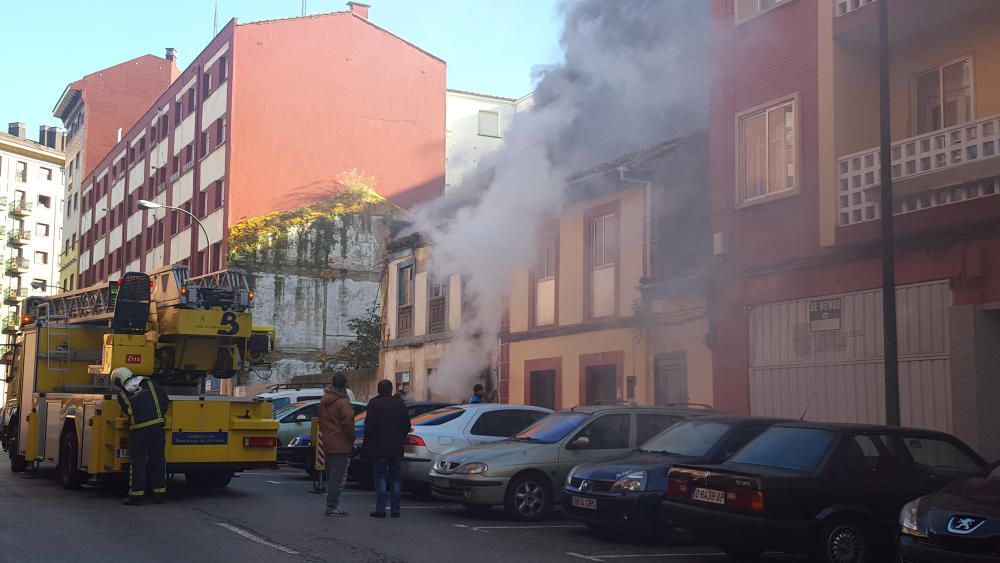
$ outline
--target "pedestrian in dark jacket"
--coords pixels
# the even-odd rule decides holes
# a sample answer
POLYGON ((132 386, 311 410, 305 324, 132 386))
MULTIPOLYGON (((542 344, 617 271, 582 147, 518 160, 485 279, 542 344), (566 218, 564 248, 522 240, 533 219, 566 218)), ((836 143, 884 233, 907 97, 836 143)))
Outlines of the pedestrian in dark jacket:
POLYGON ((128 441, 130 460, 130 487, 129 496, 122 504, 135 506, 141 504, 148 488, 152 489, 154 505, 162 503, 166 492, 165 427, 166 413, 170 403, 167 393, 157 384, 145 376, 136 376, 129 368, 119 367, 112 372, 112 380, 119 390, 117 398, 123 415, 129 419, 128 441))
POLYGON ((387 379, 378 383, 378 395, 369 402, 366 413, 363 452, 372 460, 376 492, 376 509, 369 515, 376 518, 386 518, 386 495, 387 485, 391 493, 391 514, 395 519, 400 516, 399 500, 401 492, 400 467, 405 440, 411 429, 409 417, 405 403, 400 399, 393 396, 393 383, 387 379))
POLYGON ((322 437, 322 447, 325 454, 325 468, 327 475, 327 497, 326 516, 347 516, 346 512, 341 509, 339 503, 341 492, 346 481, 349 463, 349 458, 355 437, 353 409, 347 394, 347 376, 342 372, 333 374, 331 387, 326 390, 319 407, 319 420, 322 437))

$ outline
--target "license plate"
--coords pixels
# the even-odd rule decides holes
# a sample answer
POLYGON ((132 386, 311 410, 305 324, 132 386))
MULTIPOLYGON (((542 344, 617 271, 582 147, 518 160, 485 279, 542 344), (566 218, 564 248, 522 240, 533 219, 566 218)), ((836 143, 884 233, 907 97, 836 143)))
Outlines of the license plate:
POLYGON ((691 499, 718 504, 725 504, 726 496, 725 491, 700 488, 695 488, 691 499))
POLYGON ((596 499, 576 496, 571 496, 571 505, 575 507, 592 510, 597 510, 597 503, 596 499))
POLYGON ((433 478, 432 481, 433 486, 440 488, 446 489, 450 488, 450 483, 448 479, 442 478, 433 478))

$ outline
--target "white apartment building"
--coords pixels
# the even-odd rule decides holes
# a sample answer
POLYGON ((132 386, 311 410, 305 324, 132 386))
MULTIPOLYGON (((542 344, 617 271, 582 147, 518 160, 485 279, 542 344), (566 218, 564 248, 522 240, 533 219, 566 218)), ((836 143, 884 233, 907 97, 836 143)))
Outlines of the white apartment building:
POLYGON ((533 104, 532 94, 516 99, 458 90, 448 89, 446 99, 446 122, 447 128, 446 151, 446 190, 460 184, 464 176, 474 170, 484 156, 496 150, 502 145, 505 134, 517 114, 529 110, 533 104))
POLYGON ((0 133, 0 228, 4 251, 3 255, 2 312, 3 332, 10 335, 16 327, 18 320, 18 304, 29 295, 43 295, 59 291, 58 265, 63 215, 63 192, 65 157, 63 150, 64 132, 54 127, 41 127, 39 142, 27 139, 25 126, 21 123, 10 123, 7 133, 0 133))

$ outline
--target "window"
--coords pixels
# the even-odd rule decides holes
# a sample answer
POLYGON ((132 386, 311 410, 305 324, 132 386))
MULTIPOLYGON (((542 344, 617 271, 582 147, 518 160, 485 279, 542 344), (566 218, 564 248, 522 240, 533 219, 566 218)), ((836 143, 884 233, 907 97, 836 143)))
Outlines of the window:
POLYGON ((222 266, 221 259, 222 255, 221 250, 221 243, 216 243, 211 246, 210 261, 210 271, 212 272, 219 271, 222 266))
POLYGON ((155 244, 158 245, 162 243, 164 238, 164 220, 161 220, 156 223, 155 244))
POLYGON ((616 253, 616 227, 614 214, 606 214, 591 219, 590 224, 591 258, 591 267, 595 269, 615 264, 617 258, 616 253))
POLYGON ((201 133, 200 137, 199 150, 199 158, 202 158, 206 156, 208 152, 209 137, 207 131, 201 133))
POLYGON ((412 264, 398 269, 398 306, 397 337, 411 336, 413 333, 413 303, 414 293, 413 282, 414 266, 412 264))
POLYGON ((178 229, 178 214, 172 212, 170 222, 170 234, 171 236, 177 233, 178 229))
POLYGON ((45 279, 36 278, 32 280, 31 287, 34 289, 38 289, 43 292, 49 285, 45 279))
POLYGON ((655 414, 639 414, 637 417, 637 444, 642 444, 654 436, 659 434, 679 421, 682 420, 682 416, 655 414))
POLYGON ((474 435, 505 438, 512 437, 542 417, 547 414, 543 412, 517 409, 503 409, 483 412, 471 428, 470 433, 474 435))
POLYGON ((187 110, 188 114, 189 114, 195 111, 196 95, 194 87, 193 87, 188 90, 187 97, 187 110))
POLYGON ((79 193, 73 195, 73 210, 77 210, 79 206, 79 193))
POLYGON ((815 471, 818 467, 834 438, 834 434, 827 430, 807 428, 774 427, 767 430, 729 460, 730 462, 779 468, 808 473, 815 471))
POLYGON ((216 123, 216 145, 222 144, 225 140, 226 132, 226 124, 224 118, 220 118, 216 123))
POLYGON ((405 394, 408 393, 410 385, 411 374, 408 370, 403 372, 395 372, 395 388, 396 390, 405 394))
POLYGON ((589 424, 572 439, 570 444, 582 437, 588 438, 589 443, 580 449, 592 450, 629 449, 630 419, 630 414, 612 414, 601 416, 589 424))
POLYGON ((548 443, 554 443, 559 441, 582 424, 589 418, 588 414, 580 412, 565 411, 552 414, 541 419, 517 435, 518 439, 548 443))
POLYGON ((530 404, 536 406, 542 407, 555 410, 556 406, 556 370, 552 369, 545 370, 537 370, 529 372, 530 398, 530 404))
POLYGON ((44 167, 39 167, 39 178, 42 180, 46 180, 51 181, 53 178, 53 169, 44 167))
POLYGON ((443 277, 430 274, 429 290, 428 315, 429 323, 428 332, 433 333, 442 332, 446 330, 447 279, 443 277))
POLYGON ((208 195, 207 191, 200 191, 198 194, 198 207, 197 214, 200 218, 207 216, 207 199, 208 195))
POLYGON ((37 198, 38 204, 42 207, 47 209, 51 207, 51 196, 39 195, 37 198))
POLYGON ((904 437, 903 439, 906 449, 919 469, 936 473, 940 472, 956 474, 970 473, 980 469, 979 463, 963 450, 953 443, 948 441, 935 438, 919 437, 904 437))
POLYGON ((914 76, 914 88, 915 134, 921 134, 971 121, 973 117, 972 84, 972 60, 966 58, 914 76))
POLYGON ((724 422, 693 419, 677 424, 664 431, 645 440, 638 440, 640 449, 652 452, 674 454, 685 457, 704 457, 726 433, 732 426, 724 422))
POLYGON ((75 249, 77 245, 77 235, 75 234, 73 234, 71 238, 71 248, 73 248, 75 249))
POLYGON ((211 74, 207 72, 203 74, 202 83, 202 98, 205 99, 208 97, 211 92, 211 74))
POLYGON ((174 108, 174 121, 175 127, 181 123, 183 117, 182 112, 182 102, 178 100, 179 101, 175 101, 174 108))
POLYGON ((456 419, 469 412, 465 409, 457 407, 446 407, 425 413, 411 419, 411 424, 413 427, 422 426, 438 426, 456 419))
POLYGON ((542 234, 539 246, 534 273, 535 277, 534 284, 534 304, 533 325, 538 326, 547 326, 555 323, 555 306, 558 236, 558 230, 550 229, 542 234))
POLYGON ((221 85, 221 83, 226 80, 228 71, 227 66, 227 58, 223 56, 219 58, 218 63, 218 81, 221 85))
POLYGON ((183 205, 183 208, 187 213, 183 214, 182 221, 184 222, 182 223, 185 228, 189 226, 192 221, 191 217, 188 213, 191 213, 191 202, 189 201, 183 205))
POLYGON ((542 280, 556 278, 556 266, 558 235, 558 231, 553 229, 546 232, 542 235, 542 239, 539 251, 538 261, 536 267, 536 280, 542 280))
POLYGON ((738 116, 738 160, 740 164, 739 183, 739 198, 742 203, 796 189, 796 148, 795 99, 788 99, 764 109, 750 111, 738 116))
POLYGON ((34 260, 35 264, 43 265, 48 264, 48 253, 39 251, 36 251, 34 255, 34 260))
POLYGON ((193 143, 185 146, 185 166, 192 163, 194 155, 193 143))
MULTIPOLYGON (((40 236, 48 237, 50 232, 50 226, 46 224, 42 223, 36 223, 36 234, 40 236)), ((68 239, 67 244, 68 246, 68 239)))
POLYGON ((741 23, 780 6, 788 3, 792 0, 736 0, 736 19, 737 23, 741 23))
POLYGON ((223 207, 223 197, 224 191, 223 182, 220 180, 215 183, 215 186, 213 191, 214 201, 214 205, 213 210, 223 207))
POLYGON ((500 137, 499 125, 499 115, 497 112, 485 111, 479 111, 479 123, 478 134, 481 136, 500 137))
POLYGON ((16 181, 22 182, 26 182, 27 176, 27 163, 22 161, 16 161, 15 170, 15 177, 16 181))

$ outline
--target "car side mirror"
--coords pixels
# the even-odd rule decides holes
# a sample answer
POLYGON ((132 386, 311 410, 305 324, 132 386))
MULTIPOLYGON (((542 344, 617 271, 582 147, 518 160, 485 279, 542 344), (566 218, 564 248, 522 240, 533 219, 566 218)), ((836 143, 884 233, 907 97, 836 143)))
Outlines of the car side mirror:
POLYGON ((309 420, 309 417, 305 414, 300 414, 302 413, 295 415, 294 420, 296 422, 305 422, 309 420))
POLYGON ((589 447, 590 443, 589 437, 585 436, 579 436, 570 443, 571 449, 585 449, 589 447))

